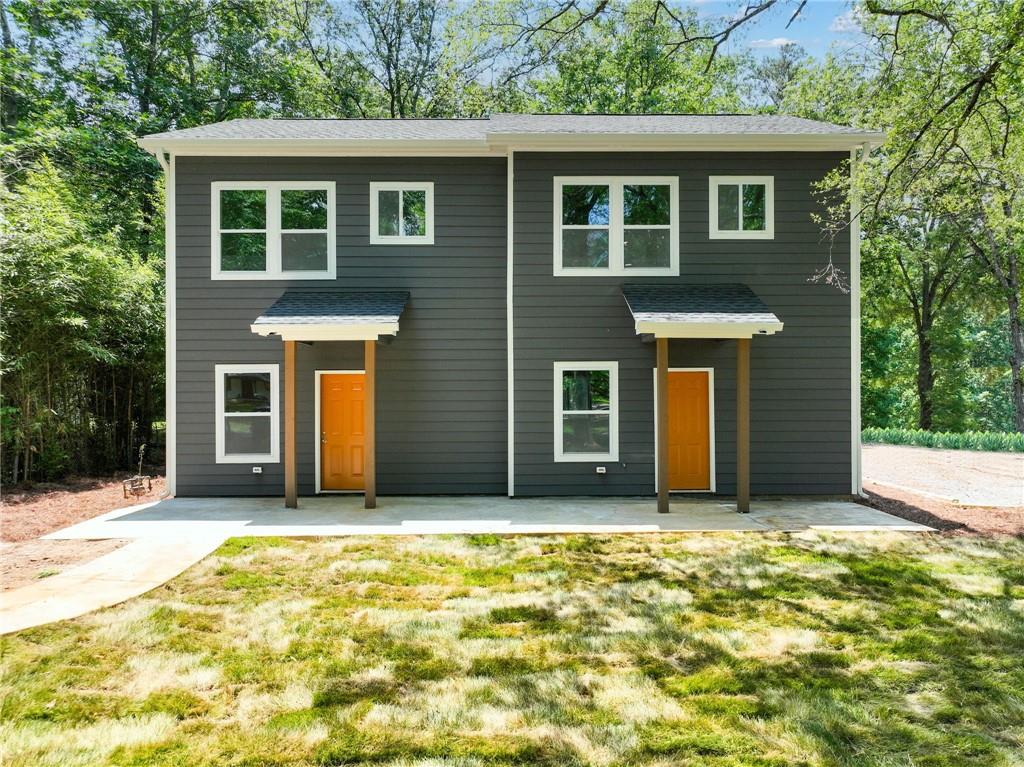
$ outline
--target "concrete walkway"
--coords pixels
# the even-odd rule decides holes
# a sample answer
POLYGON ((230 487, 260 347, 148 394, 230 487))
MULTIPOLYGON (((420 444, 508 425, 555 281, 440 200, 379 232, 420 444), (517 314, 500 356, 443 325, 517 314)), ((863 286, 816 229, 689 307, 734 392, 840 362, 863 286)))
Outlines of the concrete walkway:
POLYGON ((73 617, 138 596, 168 581, 216 549, 225 539, 236 536, 271 536, 304 537, 359 535, 602 533, 841 530, 925 531, 931 529, 854 503, 841 501, 753 501, 751 514, 736 514, 730 502, 692 500, 674 501, 670 515, 658 515, 651 499, 511 499, 500 497, 383 497, 373 512, 362 509, 362 497, 335 495, 300 499, 300 510, 285 510, 281 498, 171 499, 120 509, 47 535, 45 539, 132 539, 131 543, 107 555, 0 597, 0 634, 73 617))
POLYGON ((1024 507, 1024 453, 947 450, 909 446, 881 445, 864 445, 862 456, 864 480, 911 493, 967 506, 1024 507))

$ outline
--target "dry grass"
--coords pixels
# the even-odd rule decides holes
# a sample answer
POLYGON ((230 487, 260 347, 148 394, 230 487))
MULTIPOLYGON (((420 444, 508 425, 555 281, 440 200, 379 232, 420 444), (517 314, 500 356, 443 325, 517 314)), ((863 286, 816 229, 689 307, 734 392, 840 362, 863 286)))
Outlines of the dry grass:
POLYGON ((234 539, 181 577, 141 599, 71 622, 30 630, 4 640, 3 752, 5 765, 332 765, 368 763, 408 767, 494 765, 676 765, 757 766, 1020 765, 1024 746, 1024 541, 899 534, 681 535, 504 538, 485 536, 324 540, 234 539))

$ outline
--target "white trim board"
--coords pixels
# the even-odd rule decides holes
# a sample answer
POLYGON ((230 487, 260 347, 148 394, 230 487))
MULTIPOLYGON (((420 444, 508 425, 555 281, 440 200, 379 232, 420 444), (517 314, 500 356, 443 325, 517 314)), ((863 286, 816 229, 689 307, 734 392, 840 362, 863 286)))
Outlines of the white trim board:
POLYGON ((262 336, 279 335, 282 341, 343 341, 376 340, 383 335, 397 335, 399 328, 399 322, 394 323, 330 324, 296 323, 282 323, 276 324, 264 323, 249 325, 252 333, 262 336))
MULTIPOLYGON (((710 487, 706 489, 687 490, 669 489, 673 493, 717 493, 716 444, 715 402, 714 367, 670 367, 667 372, 708 372, 709 443, 709 475, 710 487)), ((658 480, 657 441, 658 437, 657 400, 658 393, 657 368, 653 369, 654 403, 654 440, 655 450, 654 473, 655 479, 654 488, 657 493, 658 480)))
POLYGON ((315 465, 314 469, 315 477, 315 494, 364 494, 365 490, 322 490, 321 485, 322 474, 321 459, 321 377, 325 374, 331 375, 358 374, 365 375, 365 369, 355 370, 319 370, 314 370, 314 417, 315 465))
POLYGON ((156 154, 165 172, 165 398, 165 468, 166 494, 172 496, 176 494, 177 465, 176 454, 177 438, 176 319, 176 197, 175 158, 173 154, 166 161, 161 150, 156 154))
POLYGON ((514 372, 514 199, 514 153, 510 151, 507 160, 507 215, 506 228, 507 250, 506 281, 507 405, 507 497, 515 497, 515 401, 514 372))
POLYGON ((619 448, 618 417, 619 413, 618 390, 618 361, 555 361, 553 365, 554 396, 553 405, 553 459, 555 463, 585 463, 618 462, 619 448), (573 371, 594 371, 605 370, 609 372, 609 411, 569 411, 570 413, 601 415, 607 413, 609 421, 609 452, 597 454, 585 453, 564 453, 562 419, 566 411, 563 410, 563 373, 573 371))
POLYGON ((264 464, 280 462, 280 440, 281 394, 279 383, 279 365, 275 363, 262 363, 258 364, 215 364, 215 459, 217 464, 264 464), (271 393, 270 401, 271 409, 269 413, 244 413, 226 414, 224 408, 224 375, 243 373, 269 373, 271 393), (267 417, 270 422, 270 452, 263 454, 225 454, 223 423, 230 417, 267 417))

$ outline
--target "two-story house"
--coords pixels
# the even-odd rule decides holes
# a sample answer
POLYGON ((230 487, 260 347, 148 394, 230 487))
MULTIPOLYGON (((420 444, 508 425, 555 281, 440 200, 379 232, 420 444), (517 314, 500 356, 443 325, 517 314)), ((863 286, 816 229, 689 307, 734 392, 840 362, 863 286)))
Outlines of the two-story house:
POLYGON ((495 115, 488 119, 404 120, 238 120, 148 136, 138 143, 158 156, 167 174, 167 470, 170 491, 181 496, 285 495, 288 507, 302 494, 364 492, 368 508, 380 494, 507 494, 511 496, 658 495, 659 510, 667 510, 670 491, 732 495, 745 511, 750 493, 847 495, 859 492, 859 237, 856 220, 836 239, 825 239, 813 218, 813 183, 881 140, 880 134, 792 117, 735 115, 495 115), (830 259, 850 277, 850 293, 808 279, 830 259))

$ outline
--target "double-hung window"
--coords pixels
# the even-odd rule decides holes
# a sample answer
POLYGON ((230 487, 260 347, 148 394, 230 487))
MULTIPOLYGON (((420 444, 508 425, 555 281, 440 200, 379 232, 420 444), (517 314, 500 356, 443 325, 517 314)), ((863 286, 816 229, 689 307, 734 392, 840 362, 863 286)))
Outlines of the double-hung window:
POLYGON ((616 461, 618 454, 617 362, 556 362, 554 366, 554 455, 557 462, 616 461))
POLYGON ((370 244, 412 244, 429 245, 434 243, 434 207, 432 182, 370 182, 370 244))
POLYGON ((709 238, 714 239, 774 239, 774 185, 772 176, 711 176, 709 183, 709 238))
POLYGON ((216 459, 218 463, 275 463, 279 461, 278 365, 239 365, 215 365, 216 387, 216 459))
POLYGON ((554 275, 597 276, 615 274, 638 275, 678 275, 679 244, 678 223, 678 177, 556 177, 554 187, 554 275))
POLYGON ((334 279, 336 275, 335 234, 335 186, 333 182, 215 182, 212 186, 212 278, 223 280, 294 279, 334 279))

